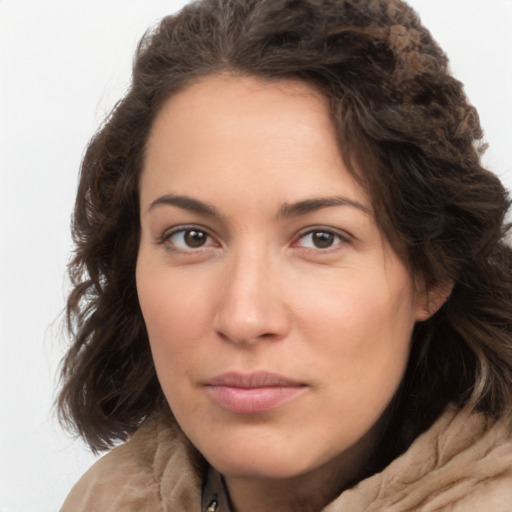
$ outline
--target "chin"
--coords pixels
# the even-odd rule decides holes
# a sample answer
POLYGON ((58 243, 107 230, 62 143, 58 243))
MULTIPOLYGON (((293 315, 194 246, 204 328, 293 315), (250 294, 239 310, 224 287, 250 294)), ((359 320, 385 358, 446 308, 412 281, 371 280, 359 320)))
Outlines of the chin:
POLYGON ((219 443, 216 450, 207 450, 202 453, 211 465, 218 471, 226 477, 246 479, 288 479, 302 475, 324 465, 329 459, 328 455, 323 453, 311 453, 306 458, 304 451, 304 442, 300 446, 280 440, 269 441, 253 437, 251 440, 237 442, 229 439, 225 444, 219 443))

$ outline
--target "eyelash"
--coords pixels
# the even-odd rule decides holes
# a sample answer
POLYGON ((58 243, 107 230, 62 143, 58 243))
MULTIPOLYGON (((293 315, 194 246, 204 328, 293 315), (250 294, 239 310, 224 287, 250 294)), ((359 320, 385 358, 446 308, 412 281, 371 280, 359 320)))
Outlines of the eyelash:
MULTIPOLYGON (((202 249, 209 247, 208 241, 212 241, 215 239, 205 229, 198 226, 190 225, 192 226, 181 226, 166 233, 156 241, 160 245, 165 245, 168 250, 189 253, 198 252, 202 249), (181 247, 177 246, 176 242, 172 243, 170 242, 173 237, 180 234, 184 237, 189 233, 195 232, 206 238, 206 242, 196 247, 181 247)), ((338 246, 349 243, 350 237, 345 233, 329 228, 309 228, 309 229, 300 233, 292 244, 292 247, 301 247, 307 251, 324 252, 329 252, 338 246), (316 241, 312 240, 311 246, 301 246, 300 242, 308 237, 312 237, 320 234, 323 238, 318 239, 317 242, 325 242, 329 244, 324 247, 313 246, 316 241)))

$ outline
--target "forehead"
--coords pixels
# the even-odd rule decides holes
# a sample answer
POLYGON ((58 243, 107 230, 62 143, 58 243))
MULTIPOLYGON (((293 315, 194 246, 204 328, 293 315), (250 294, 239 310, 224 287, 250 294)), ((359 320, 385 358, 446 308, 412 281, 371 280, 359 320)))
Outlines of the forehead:
MULTIPOLYGON (((210 185, 232 187, 236 182, 258 188, 265 182, 283 179, 288 181, 288 191, 291 196, 301 188, 309 190, 310 195, 324 195, 329 187, 339 187, 341 178, 345 187, 355 193, 357 187, 344 165, 327 98, 309 84, 293 80, 264 80, 252 77, 221 75, 204 78, 171 97, 163 106, 154 122, 147 145, 145 162, 141 186, 144 191, 146 180, 157 186, 163 185, 179 187, 186 182, 198 192, 210 185)), ((283 200, 295 200, 292 196, 283 200)))
POLYGON ((170 96, 164 106, 174 105, 174 109, 178 110, 178 105, 184 102, 188 110, 203 107, 212 101, 219 102, 226 101, 225 106, 234 106, 236 101, 236 107, 244 109, 244 105, 237 101, 247 95, 253 97, 255 101, 262 100, 271 104, 278 95, 281 102, 287 99, 291 104, 299 100, 309 100, 318 104, 322 110, 328 111, 328 99, 321 89, 305 81, 294 78, 267 78, 253 75, 241 74, 234 72, 223 72, 200 77, 170 96), (207 101, 203 103, 199 100, 203 96, 207 101))
POLYGON ((222 137, 232 145, 240 138, 252 135, 255 140, 260 123, 265 123, 264 130, 267 139, 283 139, 305 131, 313 138, 315 131, 332 136, 334 132, 327 98, 316 89, 306 83, 296 80, 267 80, 251 76, 243 76, 223 74, 204 77, 170 97, 160 110, 153 124, 148 143, 148 152, 152 151, 152 147, 162 136, 179 140, 181 146, 187 146, 186 138, 196 139, 204 135, 210 137, 217 136, 219 142, 222 137), (253 126, 253 132, 240 131, 244 119, 246 127, 253 126))

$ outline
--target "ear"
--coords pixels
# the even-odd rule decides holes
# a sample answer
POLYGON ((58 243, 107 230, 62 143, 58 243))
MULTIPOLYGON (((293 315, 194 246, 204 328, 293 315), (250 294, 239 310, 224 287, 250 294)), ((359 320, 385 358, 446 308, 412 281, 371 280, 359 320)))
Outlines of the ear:
POLYGON ((430 287, 423 286, 417 293, 417 302, 416 321, 426 321, 439 310, 451 294, 454 284, 451 280, 448 282, 442 282, 430 287))

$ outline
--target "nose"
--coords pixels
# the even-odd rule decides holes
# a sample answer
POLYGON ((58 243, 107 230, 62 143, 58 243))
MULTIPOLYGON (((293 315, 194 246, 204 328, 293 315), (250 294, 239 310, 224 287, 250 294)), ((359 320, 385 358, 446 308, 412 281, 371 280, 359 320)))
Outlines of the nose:
POLYGON ((234 256, 231 262, 226 265, 226 271, 222 288, 219 292, 219 299, 213 321, 216 332, 224 339, 233 343, 250 345, 264 339, 276 341, 285 337, 289 331, 290 321, 283 290, 282 280, 277 268, 259 251, 254 251, 249 255, 246 250, 245 255, 234 256))

